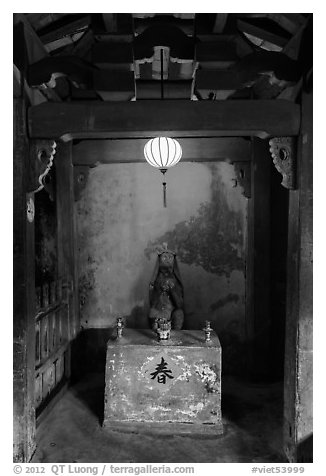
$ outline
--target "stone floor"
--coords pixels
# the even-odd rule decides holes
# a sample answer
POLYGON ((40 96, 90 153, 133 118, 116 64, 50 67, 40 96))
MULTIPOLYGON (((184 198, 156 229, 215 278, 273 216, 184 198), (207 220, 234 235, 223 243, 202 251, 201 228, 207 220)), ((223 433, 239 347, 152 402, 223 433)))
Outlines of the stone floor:
POLYGON ((224 428, 224 435, 219 437, 196 435, 187 436, 126 433, 118 431, 104 431, 101 426, 103 415, 104 389, 104 375, 99 373, 89 375, 66 392, 40 424, 37 431, 37 449, 32 459, 33 463, 89 463, 93 462, 132 463, 216 463, 229 462, 249 463, 286 462, 281 448, 282 436, 282 384, 249 384, 230 377, 223 379, 222 409, 224 428))

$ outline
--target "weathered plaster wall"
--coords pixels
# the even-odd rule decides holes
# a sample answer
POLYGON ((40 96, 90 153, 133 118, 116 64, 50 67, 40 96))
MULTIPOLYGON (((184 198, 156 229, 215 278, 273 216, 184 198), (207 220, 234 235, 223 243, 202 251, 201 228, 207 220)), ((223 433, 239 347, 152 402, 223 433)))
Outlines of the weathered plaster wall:
POLYGON ((182 163, 167 172, 167 209, 162 206, 162 175, 155 169, 145 164, 120 164, 100 165, 90 170, 88 182, 76 204, 78 234, 81 322, 84 329, 113 326, 117 315, 126 316, 128 327, 147 327, 148 289, 156 258, 155 247, 164 242, 177 252, 185 293, 185 328, 201 329, 208 318, 220 337, 226 353, 242 352, 244 337, 245 291, 245 239, 247 203, 239 188, 233 188, 234 166, 223 162, 213 163, 182 163))

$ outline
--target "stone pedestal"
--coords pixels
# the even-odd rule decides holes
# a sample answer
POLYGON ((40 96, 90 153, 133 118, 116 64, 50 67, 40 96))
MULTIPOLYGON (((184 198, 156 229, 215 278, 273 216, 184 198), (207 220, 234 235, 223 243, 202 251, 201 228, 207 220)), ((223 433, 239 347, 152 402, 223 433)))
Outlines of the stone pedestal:
POLYGON ((206 343, 203 331, 171 331, 171 338, 167 341, 158 341, 154 332, 148 329, 125 329, 122 338, 109 340, 107 348, 105 402, 103 427, 115 429, 157 430, 163 432, 193 433, 198 432, 221 434, 223 430, 221 412, 221 348, 217 335, 212 331, 210 342, 206 343))

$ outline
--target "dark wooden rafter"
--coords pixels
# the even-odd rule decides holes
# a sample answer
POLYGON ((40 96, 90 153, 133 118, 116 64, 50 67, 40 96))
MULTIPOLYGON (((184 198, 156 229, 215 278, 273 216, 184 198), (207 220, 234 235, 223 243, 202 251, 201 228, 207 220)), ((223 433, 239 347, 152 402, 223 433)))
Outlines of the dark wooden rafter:
POLYGON ((300 27, 302 23, 297 21, 297 17, 292 17, 291 14, 273 13, 268 13, 267 12, 266 17, 271 19, 272 20, 285 30, 289 32, 291 34, 295 34, 298 30, 300 27))
POLYGON ((54 13, 27 13, 29 14, 25 14, 25 15, 32 26, 36 32, 41 29, 54 22, 65 15, 66 14, 54 13))
POLYGON ((72 56, 59 56, 57 57, 47 57, 29 66, 28 71, 28 83, 32 86, 40 85, 46 83, 52 84, 53 88, 55 85, 55 81, 50 81, 58 75, 63 75, 67 76, 72 80, 84 84, 89 85, 92 83, 93 73, 97 68, 78 57, 72 56))
POLYGON ((117 13, 102 13, 102 15, 106 31, 110 33, 117 33, 118 30, 117 13))
POLYGON ((172 57, 187 59, 194 59, 194 40, 186 35, 177 27, 163 22, 147 28, 144 32, 137 36, 134 41, 134 53, 135 59, 149 58, 153 55, 154 49, 153 51, 154 46, 166 46, 170 48, 170 53, 172 57))
POLYGON ((74 48, 71 50, 70 54, 77 56, 84 59, 87 59, 87 56, 91 49, 92 45, 94 41, 93 33, 91 29, 88 29, 80 39, 74 44, 74 48))
POLYGON ((27 53, 26 58, 26 63, 29 64, 36 62, 48 56, 48 54, 41 40, 32 27, 29 22, 25 14, 18 13, 14 15, 14 24, 22 23, 24 26, 24 37, 25 45, 27 53))
POLYGON ((140 34, 149 27, 155 24, 159 23, 163 21, 168 23, 178 28, 186 35, 190 37, 194 36, 194 30, 195 18, 176 18, 175 16, 167 15, 155 14, 155 16, 150 18, 146 17, 142 18, 136 17, 133 16, 134 30, 135 34, 139 35, 140 34))
POLYGON ((88 28, 91 22, 91 16, 86 14, 77 15, 73 14, 68 14, 54 22, 39 30, 38 34, 42 42, 45 44, 55 41, 66 36, 69 36, 78 31, 88 28))
MULTIPOLYGON (((144 149, 147 139, 108 139, 106 140, 87 140, 79 142, 73 146, 73 164, 76 166, 93 166, 100 163, 104 164, 115 163, 140 163, 145 161, 144 156, 144 149)), ((251 144, 249 140, 242 138, 231 137, 229 138, 221 137, 219 138, 183 138, 178 140, 182 148, 182 156, 181 161, 204 161, 219 161, 221 160, 229 162, 241 161, 241 163, 247 162, 251 160, 251 144)))
POLYGON ((217 13, 213 29, 213 33, 218 33, 218 34, 222 33, 226 24, 228 17, 228 13, 217 13))
MULTIPOLYGON (((190 99, 192 90, 192 80, 168 80, 164 82, 164 99, 190 99)), ((156 80, 136 80, 136 99, 161 99, 161 87, 160 83, 156 80)))
MULTIPOLYGON (((267 29, 266 25, 260 24, 259 19, 237 19, 237 25, 240 31, 252 35, 276 45, 282 47, 286 45, 289 40, 291 36, 287 31, 280 27, 277 28, 282 32, 275 32, 275 29, 269 28, 267 29)), ((265 18, 261 19, 265 21, 265 18)))
POLYGON ((272 20, 285 30, 292 34, 294 34, 297 30, 305 22, 305 18, 302 14, 294 13, 243 13, 235 15, 239 18, 268 18, 272 20))
MULTIPOLYGON (((36 85, 38 87, 29 87, 30 85, 28 80, 29 70, 32 64, 41 64, 51 62, 51 59, 40 39, 29 23, 26 15, 20 14, 16 14, 15 17, 16 27, 20 25, 23 27, 23 36, 19 39, 19 43, 23 43, 24 48, 26 52, 24 56, 24 65, 18 62, 17 66, 21 72, 24 71, 24 89, 28 96, 32 104, 38 104, 39 102, 52 101, 61 101, 61 94, 62 88, 58 88, 58 90, 48 87, 44 84, 40 83, 36 85)), ((14 34, 14 47, 16 46, 17 40, 15 43, 15 32, 14 34)), ((14 55, 14 62, 15 60, 15 53, 14 55)))
POLYGON ((197 40, 195 51, 196 62, 197 60, 201 63, 220 62, 228 61, 231 62, 237 61, 238 57, 236 50, 235 35, 211 35, 209 36, 202 36, 199 38, 197 40))
POLYGON ((195 83, 195 87, 200 90, 215 90, 219 89, 226 90, 231 90, 240 89, 244 87, 244 83, 242 75, 240 75, 238 71, 228 70, 208 70, 197 70, 196 75, 195 83))
POLYGON ((297 135, 300 127, 300 106, 291 102, 283 100, 271 101, 256 100, 216 101, 149 100, 145 102, 140 101, 130 102, 116 102, 106 103, 90 101, 86 103, 53 103, 29 108, 28 113, 29 134, 31 138, 60 138, 66 141, 81 138, 112 138, 151 137, 161 134, 176 137, 258 136, 263 138, 282 135, 297 135))

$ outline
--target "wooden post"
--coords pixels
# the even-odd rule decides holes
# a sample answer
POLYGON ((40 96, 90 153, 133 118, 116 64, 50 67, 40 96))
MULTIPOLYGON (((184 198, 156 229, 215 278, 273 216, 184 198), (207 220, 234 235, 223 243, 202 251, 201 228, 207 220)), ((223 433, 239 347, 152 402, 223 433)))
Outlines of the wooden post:
POLYGON ((28 154, 28 143, 26 135, 26 126, 25 122, 26 110, 25 101, 21 98, 16 98, 14 102, 14 147, 13 188, 13 236, 14 240, 13 247, 13 277, 14 281, 13 292, 13 341, 14 345, 13 364, 14 377, 13 381, 14 393, 14 454, 13 458, 15 462, 28 462, 35 449, 35 407, 34 400, 35 366, 35 275, 34 218, 33 214, 34 194, 26 194, 28 154))
POLYGON ((69 340, 73 340, 76 336, 79 330, 77 278, 77 272, 75 255, 76 251, 75 246, 75 235, 74 196, 74 180, 72 160, 72 142, 67 143, 58 143, 55 157, 56 177, 57 188, 56 192, 57 208, 58 238, 58 266, 59 276, 69 280, 71 284, 70 292, 68 292, 69 300, 69 313, 70 317, 69 330, 69 340))
POLYGON ((251 197, 248 203, 248 225, 247 248, 246 279, 246 331, 248 344, 248 374, 255 378, 263 377, 269 374, 270 344, 270 174, 271 160, 268 141, 252 138, 251 197))
POLYGON ((297 176, 298 190, 290 190, 289 213, 287 287, 287 311, 285 357, 284 396, 284 450, 290 462, 312 462, 312 337, 313 297, 312 286, 313 282, 312 257, 313 210, 312 205, 313 168, 312 139, 312 94, 303 93, 302 102, 302 130, 299 138, 297 160, 297 176))

